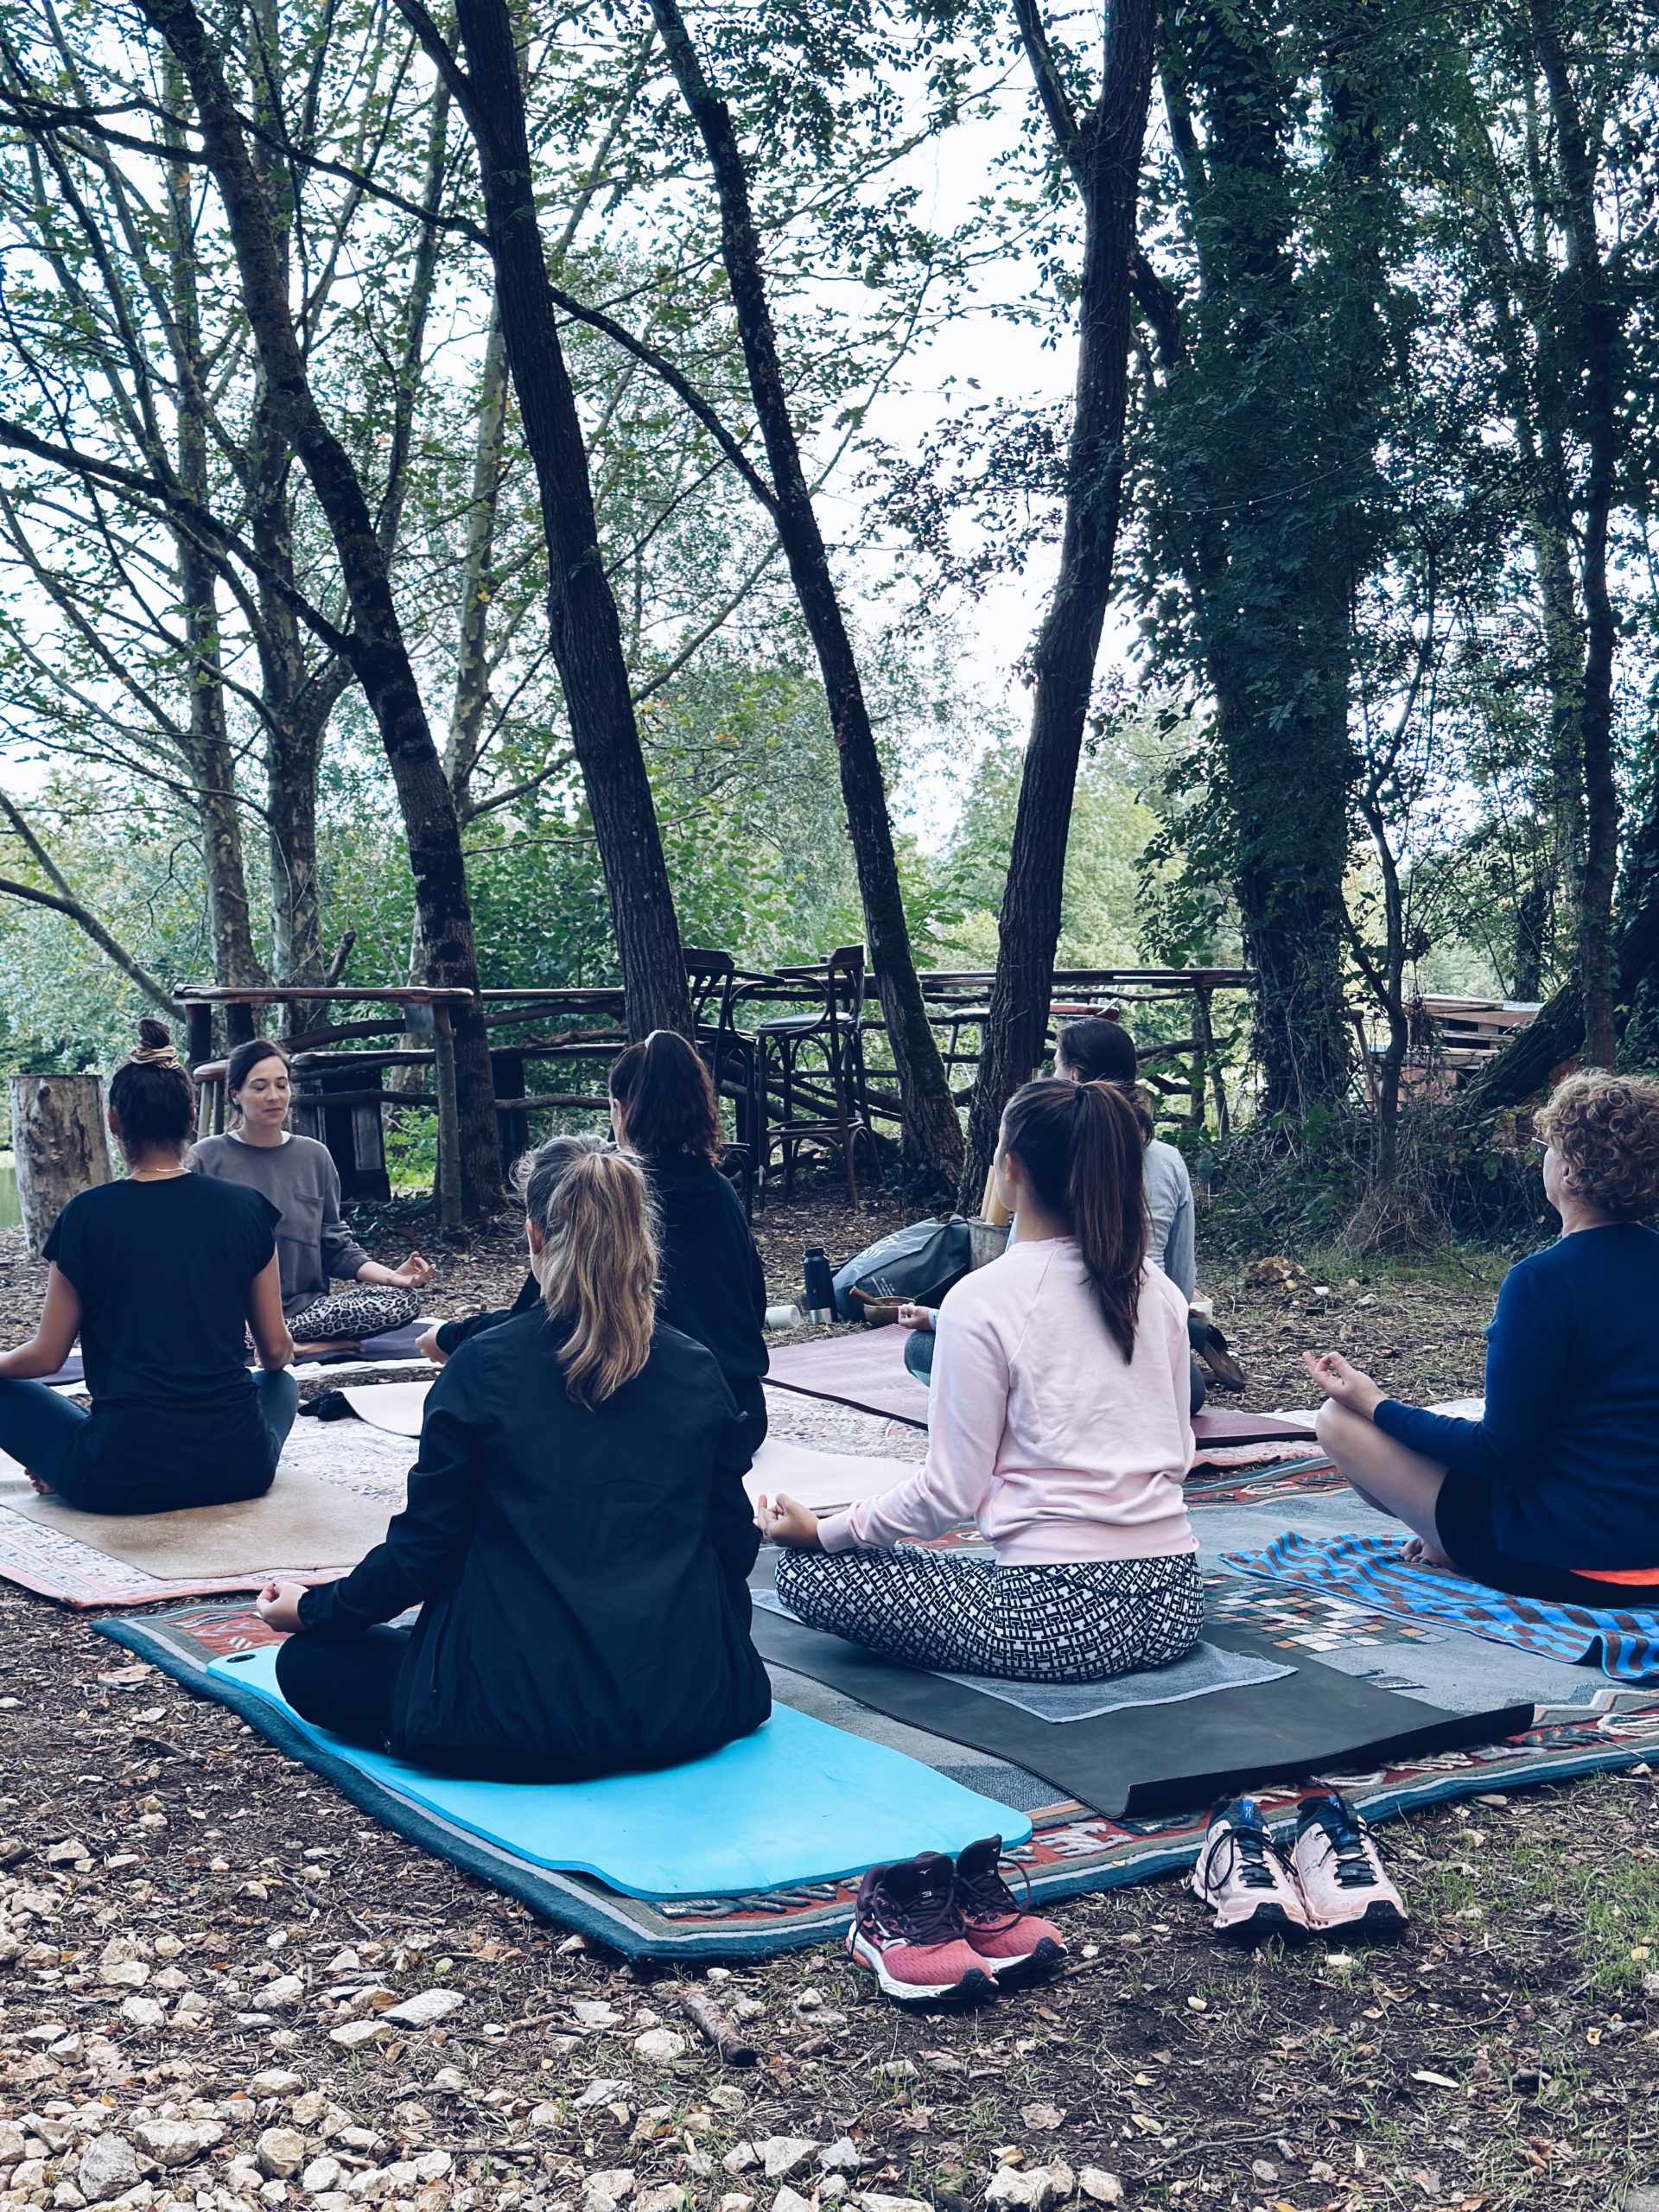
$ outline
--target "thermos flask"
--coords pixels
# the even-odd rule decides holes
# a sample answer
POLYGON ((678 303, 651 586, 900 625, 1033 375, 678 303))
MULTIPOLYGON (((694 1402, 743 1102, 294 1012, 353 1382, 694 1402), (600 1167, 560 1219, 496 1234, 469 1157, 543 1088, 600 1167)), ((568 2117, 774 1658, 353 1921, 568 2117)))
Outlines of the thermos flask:
POLYGON ((804 1254, 804 1302, 809 1319, 816 1323, 830 1323, 836 1319, 836 1304, 832 1272, 823 1247, 812 1246, 805 1248, 804 1254))

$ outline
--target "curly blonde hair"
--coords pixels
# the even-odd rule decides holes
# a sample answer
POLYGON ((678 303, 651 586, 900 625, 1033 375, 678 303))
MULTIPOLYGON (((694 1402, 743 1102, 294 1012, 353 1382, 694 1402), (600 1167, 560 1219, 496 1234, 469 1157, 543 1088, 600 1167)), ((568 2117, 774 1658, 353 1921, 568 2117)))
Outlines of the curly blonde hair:
POLYGON ((1535 1118, 1535 1130, 1573 1169, 1574 1191, 1588 1203, 1618 1218, 1643 1219, 1659 1210, 1659 1082, 1591 1070, 1566 1077, 1535 1118))

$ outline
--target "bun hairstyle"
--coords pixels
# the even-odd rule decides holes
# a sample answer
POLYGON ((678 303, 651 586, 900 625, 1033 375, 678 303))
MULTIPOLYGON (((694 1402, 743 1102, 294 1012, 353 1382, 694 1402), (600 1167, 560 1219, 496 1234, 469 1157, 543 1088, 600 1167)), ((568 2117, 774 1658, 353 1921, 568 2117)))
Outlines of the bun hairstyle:
POLYGON ((548 1314, 570 1325, 558 1354, 569 1397, 590 1411, 607 1400, 642 1370, 649 1356, 656 1313, 658 1247, 650 1190, 643 1168, 634 1158, 599 1136, 569 1135, 554 1137, 518 1162, 514 1180, 543 1242, 534 1266, 548 1314))
POLYGON ((276 1041, 255 1039, 239 1045, 230 1053, 226 1065, 226 1086, 227 1096, 232 1096, 243 1087, 255 1066, 268 1058, 278 1059, 286 1070, 289 1064, 288 1052, 276 1041))
POLYGON ((181 1152, 195 1135, 196 1097, 194 1084, 176 1055, 168 1027, 155 1018, 144 1018, 138 1024, 138 1045, 111 1078, 108 1096, 123 1153, 130 1163, 150 1151, 181 1152))
POLYGON ((620 1109, 624 1138, 629 1148, 651 1162, 689 1157, 718 1164, 722 1150, 718 1105, 709 1074, 696 1049, 677 1032, 658 1029, 626 1048, 611 1068, 609 1078, 610 1096, 620 1109))
POLYGON ((1018 1091, 1003 1114, 1001 1149, 1017 1155, 1034 1194, 1046 1211, 1065 1222, 1078 1245, 1108 1330, 1128 1362, 1133 1360, 1140 1289, 1149 1230, 1144 1191, 1143 1139, 1135 1100, 1117 1083, 1047 1078, 1033 1082, 1018 1091))
POLYGON ((1573 1193, 1615 1219, 1643 1220, 1659 1211, 1659 1085, 1649 1079, 1587 1070, 1565 1077, 1534 1119, 1535 1132, 1553 1147, 1572 1170, 1573 1193))
POLYGON ((1119 1020, 1095 1015, 1066 1026, 1058 1034, 1056 1054, 1057 1066, 1063 1065, 1077 1083, 1108 1082, 1122 1086, 1140 1120, 1143 1145, 1152 1142, 1156 1130, 1152 1110, 1138 1085, 1138 1056, 1133 1040, 1119 1020))

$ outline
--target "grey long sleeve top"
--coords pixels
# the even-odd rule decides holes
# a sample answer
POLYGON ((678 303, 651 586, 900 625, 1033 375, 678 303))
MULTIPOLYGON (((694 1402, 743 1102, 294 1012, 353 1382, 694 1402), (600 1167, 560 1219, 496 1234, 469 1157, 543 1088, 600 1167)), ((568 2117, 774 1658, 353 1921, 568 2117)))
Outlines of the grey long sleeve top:
POLYGON ((1175 1147, 1155 1140, 1146 1147, 1144 1183, 1150 1223, 1147 1255, 1189 1301, 1194 1294, 1196 1280, 1194 1208, 1189 1172, 1184 1157, 1175 1147))
POLYGON ((332 1280, 354 1281, 369 1257, 352 1239, 340 1217, 339 1174, 325 1145, 291 1133, 276 1147, 255 1146, 229 1134, 205 1138, 194 1146, 188 1165, 196 1173, 254 1189, 267 1198, 282 1215, 276 1234, 284 1316, 290 1318, 327 1294, 332 1280))

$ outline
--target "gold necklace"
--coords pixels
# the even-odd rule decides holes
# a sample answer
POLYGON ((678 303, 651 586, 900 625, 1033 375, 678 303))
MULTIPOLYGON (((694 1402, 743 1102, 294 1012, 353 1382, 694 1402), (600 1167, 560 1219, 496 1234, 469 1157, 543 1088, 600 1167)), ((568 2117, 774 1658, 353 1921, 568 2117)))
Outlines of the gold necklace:
POLYGON ((174 1179, 189 1173, 190 1170, 181 1166, 168 1170, 130 1171, 129 1179, 140 1182, 174 1179))

